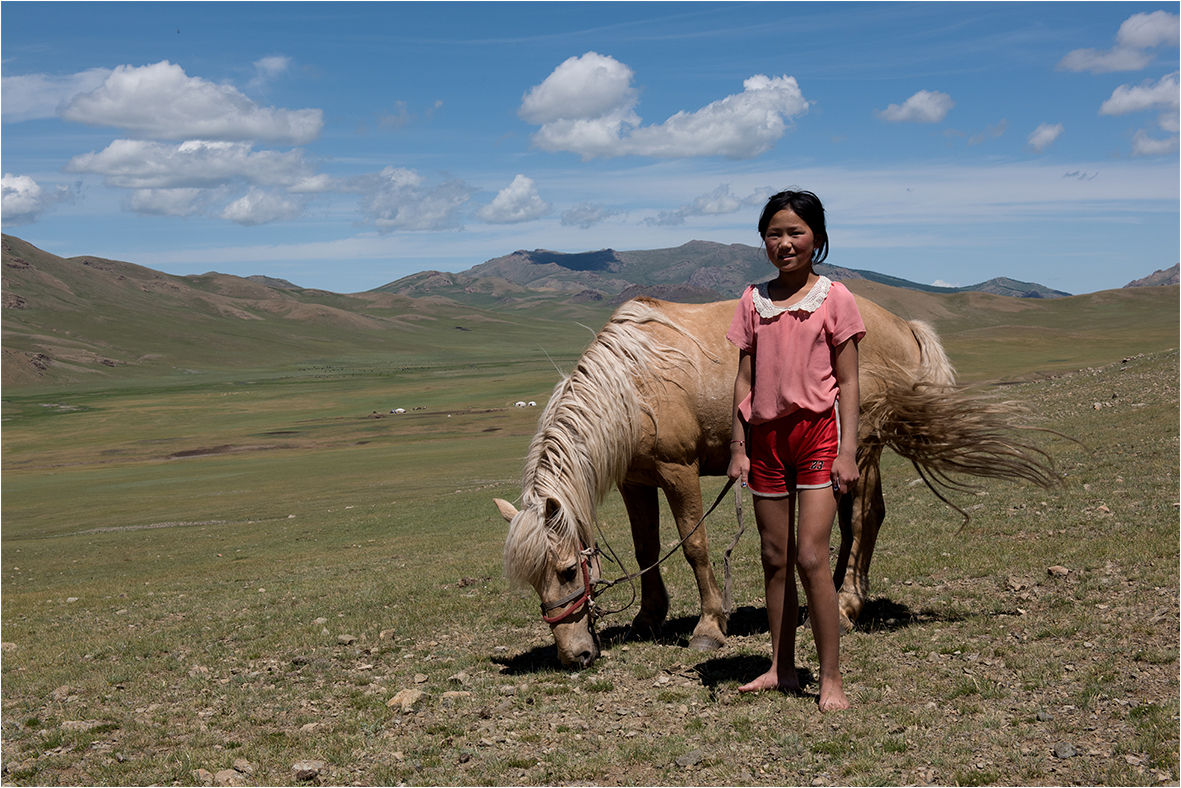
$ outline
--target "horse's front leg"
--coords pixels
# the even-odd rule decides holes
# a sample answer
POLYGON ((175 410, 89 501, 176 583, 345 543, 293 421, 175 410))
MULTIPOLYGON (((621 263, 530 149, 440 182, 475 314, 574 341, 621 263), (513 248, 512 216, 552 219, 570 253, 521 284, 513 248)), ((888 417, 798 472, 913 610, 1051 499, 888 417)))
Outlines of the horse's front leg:
POLYGON ((842 497, 838 511, 841 529, 841 545, 833 581, 838 589, 838 603, 841 632, 851 631, 867 600, 869 588, 869 569, 879 530, 885 515, 885 510, 879 466, 880 450, 870 450, 864 455, 860 463, 860 477, 854 489, 842 497))
POLYGON ((702 651, 716 650, 724 645, 727 631, 728 619, 723 603, 723 598, 710 562, 706 528, 704 524, 694 530, 702 518, 703 510, 699 478, 696 467, 670 466, 661 467, 661 474, 665 482, 664 490, 676 522, 680 539, 693 532, 681 545, 684 555, 694 573, 700 597, 701 615, 691 637, 690 647, 702 651))
MULTIPOLYGON (((630 484, 626 483, 619 486, 629 517, 636 558, 640 571, 656 563, 660 555, 659 524, 659 505, 656 487, 630 484)), ((667 591, 660 573, 660 568, 643 573, 641 577, 641 606, 632 623, 632 632, 641 637, 655 637, 666 619, 670 605, 667 591)))

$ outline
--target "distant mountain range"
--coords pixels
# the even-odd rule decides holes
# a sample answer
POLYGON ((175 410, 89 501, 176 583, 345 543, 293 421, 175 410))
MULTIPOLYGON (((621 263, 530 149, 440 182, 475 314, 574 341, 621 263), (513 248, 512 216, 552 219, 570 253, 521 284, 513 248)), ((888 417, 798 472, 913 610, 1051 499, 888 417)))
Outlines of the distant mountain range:
MULTIPOLYGON (((772 278, 763 251, 755 247, 695 240, 674 248, 633 251, 604 250, 578 253, 563 253, 544 250, 520 251, 490 260, 458 274, 429 271, 412 275, 375 289, 408 296, 441 295, 459 300, 508 303, 538 293, 565 293, 576 299, 617 303, 642 294, 667 300, 701 303, 738 297, 747 285, 772 278)), ((1021 298, 1061 298, 1072 294, 1035 284, 1002 277, 964 287, 944 287, 922 284, 875 272, 820 264, 816 271, 837 281, 862 279, 901 288, 933 293, 981 292, 1021 298)))
MULTIPOLYGON (((15 237, 2 236, 3 381, 6 391, 21 386, 214 373, 263 368, 296 372, 360 358, 389 370, 400 365, 492 357, 507 345, 538 353, 538 337, 543 337, 547 352, 564 347, 574 358, 586 342, 584 326, 602 324, 613 304, 639 294, 683 302, 704 302, 737 296, 746 283, 768 279, 767 265, 754 247, 695 242, 673 249, 631 252, 605 250, 575 255, 525 250, 483 263, 463 273, 422 272, 364 293, 338 294, 264 276, 240 277, 216 273, 176 276, 131 263, 89 256, 59 258, 15 237)), ((1061 332, 1066 325, 1074 342, 1131 331, 1140 342, 1175 342, 1177 266, 1135 281, 1122 290, 1073 297, 1033 284, 998 278, 970 288, 937 288, 865 271, 823 267, 822 272, 849 282, 850 289, 904 317, 931 320, 950 342, 986 339, 990 331, 1031 330, 1061 332), (1143 339, 1155 331, 1163 340, 1143 339)), ((1057 353, 1047 364, 1066 363, 1068 352, 1057 353)))

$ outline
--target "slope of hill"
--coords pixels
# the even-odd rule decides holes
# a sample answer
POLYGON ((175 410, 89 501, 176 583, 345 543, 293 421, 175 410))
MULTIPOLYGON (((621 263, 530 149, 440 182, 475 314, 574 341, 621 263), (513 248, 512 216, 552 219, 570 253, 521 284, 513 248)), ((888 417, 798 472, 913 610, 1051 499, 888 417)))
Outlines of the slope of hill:
MULTIPOLYGON (((691 241, 679 247, 653 250, 621 251, 610 249, 572 254, 544 250, 520 251, 487 261, 459 274, 419 273, 382 286, 377 290, 414 296, 430 293, 445 294, 458 301, 475 304, 488 303, 487 294, 496 290, 500 305, 510 305, 514 299, 528 300, 530 293, 563 293, 620 302, 622 294, 699 302, 738 297, 748 284, 765 280, 771 276, 762 249, 741 244, 727 245, 704 241, 691 241), (516 284, 524 290, 511 291, 508 284, 516 284)), ((1071 294, 1034 284, 1001 277, 966 287, 942 287, 921 284, 875 272, 821 264, 817 271, 839 281, 863 279, 912 290, 941 293, 978 291, 1024 298, 1060 298, 1071 294)))
POLYGON ((173 376, 237 370, 291 368, 311 364, 358 363, 358 359, 378 359, 389 365, 450 358, 479 359, 482 349, 517 338, 526 347, 536 348, 539 333, 553 339, 550 352, 573 352, 585 344, 585 331, 570 320, 596 322, 606 306, 548 305, 526 317, 494 314, 439 298, 410 298, 391 293, 338 294, 283 286, 217 273, 178 277, 129 263, 92 257, 59 258, 12 236, 2 236, 3 283, 3 385, 41 385, 152 376, 173 376), (497 330, 455 330, 493 327, 497 330))
POLYGON ((1127 288, 1138 287, 1163 286, 1181 284, 1181 264, 1176 264, 1170 268, 1156 271, 1152 274, 1146 277, 1130 282, 1123 287, 1127 288))

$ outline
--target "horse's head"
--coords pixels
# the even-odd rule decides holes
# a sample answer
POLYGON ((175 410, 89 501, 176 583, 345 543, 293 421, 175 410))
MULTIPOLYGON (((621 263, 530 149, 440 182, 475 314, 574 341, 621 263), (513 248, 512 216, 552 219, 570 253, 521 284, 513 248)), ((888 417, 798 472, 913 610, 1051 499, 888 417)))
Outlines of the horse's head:
POLYGON ((505 550, 505 570, 511 583, 531 585, 540 597, 542 619, 551 626, 561 663, 568 667, 588 667, 600 654, 593 628, 593 582, 599 578, 600 566, 592 545, 582 544, 575 529, 571 529, 560 503, 551 498, 526 503, 520 512, 508 501, 494 499, 500 513, 510 524, 505 550))

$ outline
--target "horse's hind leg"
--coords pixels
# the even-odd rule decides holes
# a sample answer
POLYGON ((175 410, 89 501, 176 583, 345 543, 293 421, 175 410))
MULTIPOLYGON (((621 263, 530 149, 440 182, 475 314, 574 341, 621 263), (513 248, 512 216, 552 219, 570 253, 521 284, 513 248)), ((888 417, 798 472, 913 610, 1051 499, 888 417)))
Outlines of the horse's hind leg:
POLYGON ((840 625, 843 632, 851 631, 867 600, 869 587, 869 569, 878 533, 885 514, 879 465, 880 450, 868 453, 860 464, 860 477, 854 489, 842 497, 838 512, 841 529, 841 546, 834 575, 834 582, 838 589, 838 602, 840 625))
MULTIPOLYGON (((640 570, 646 569, 657 561, 660 555, 659 525, 659 505, 656 487, 626 484, 619 486, 629 517, 636 558, 640 570)), ((657 568, 641 575, 641 606, 632 623, 632 632, 641 637, 653 637, 658 634, 669 610, 669 597, 658 567, 657 568)))
POLYGON ((665 481, 664 491, 676 521, 680 539, 693 532, 682 545, 683 553, 694 573, 701 603, 701 615, 690 640, 690 647, 702 651, 716 650, 724 645, 728 622, 721 591, 717 583, 709 557, 708 541, 704 524, 697 528, 703 514, 699 477, 695 467, 672 465, 661 467, 661 474, 665 481))

